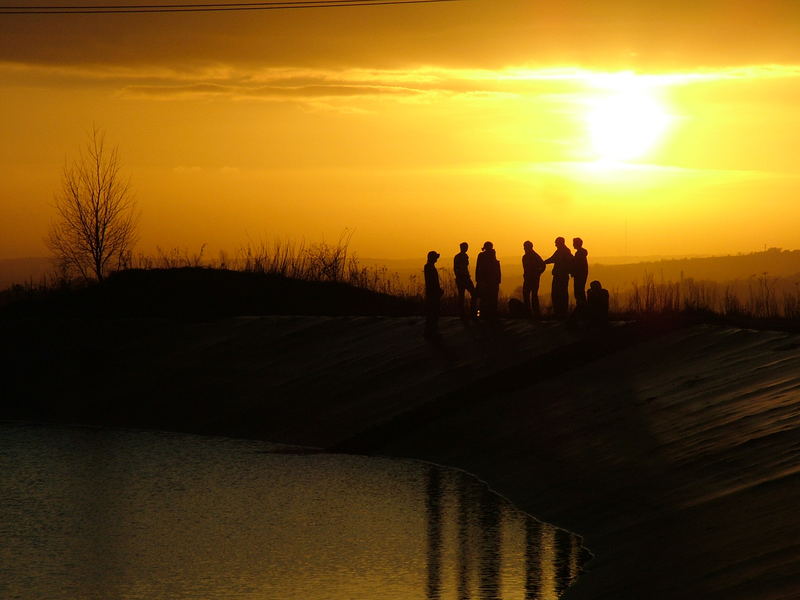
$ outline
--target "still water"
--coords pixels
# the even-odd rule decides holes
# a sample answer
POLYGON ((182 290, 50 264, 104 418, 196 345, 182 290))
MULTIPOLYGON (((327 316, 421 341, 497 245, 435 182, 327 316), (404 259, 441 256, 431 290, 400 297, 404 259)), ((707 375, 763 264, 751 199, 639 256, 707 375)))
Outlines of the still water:
POLYGON ((165 600, 204 599, 313 600, 556 599, 578 575, 583 555, 578 537, 530 518, 466 473, 409 461, 334 455, 290 455, 266 443, 174 434, 4 424, 0 430, 0 598, 64 600, 165 600))

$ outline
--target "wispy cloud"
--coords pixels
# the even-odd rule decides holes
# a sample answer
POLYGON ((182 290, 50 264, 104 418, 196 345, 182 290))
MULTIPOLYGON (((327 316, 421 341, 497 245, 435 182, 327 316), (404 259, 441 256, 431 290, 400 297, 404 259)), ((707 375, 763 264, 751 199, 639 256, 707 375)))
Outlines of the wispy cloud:
POLYGON ((184 85, 129 85, 121 89, 120 93, 127 97, 146 98, 167 100, 193 97, 204 98, 228 98, 238 100, 247 99, 280 100, 312 100, 322 98, 377 96, 411 96, 423 94, 423 90, 394 86, 333 84, 333 83, 310 85, 258 85, 203 83, 184 85))
POLYGON ((403 69, 354 69, 336 70, 293 68, 245 69, 224 65, 182 69, 74 66, 60 67, 5 62, 0 64, 0 79, 3 87, 56 86, 63 88, 102 87, 127 98, 158 100, 183 100, 192 99, 286 101, 305 103, 335 102, 339 99, 392 97, 401 101, 422 102, 445 96, 476 100, 536 96, 567 96, 593 89, 615 88, 629 84, 653 87, 683 86, 701 82, 800 79, 800 65, 754 65, 680 72, 643 73, 631 71, 603 72, 575 67, 539 67, 511 66, 501 69, 459 69, 428 66, 403 69))

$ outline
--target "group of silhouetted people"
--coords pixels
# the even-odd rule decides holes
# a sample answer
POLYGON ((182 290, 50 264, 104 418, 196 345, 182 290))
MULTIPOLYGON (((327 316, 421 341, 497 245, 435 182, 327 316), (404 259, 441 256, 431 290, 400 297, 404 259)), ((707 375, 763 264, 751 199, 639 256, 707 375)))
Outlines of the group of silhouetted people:
MULTIPOLYGON (((556 251, 546 261, 534 250, 533 243, 527 240, 523 244, 522 266, 523 270, 522 305, 525 313, 538 320, 541 316, 538 294, 541 274, 545 271, 547 264, 553 264, 551 294, 554 319, 576 318, 597 322, 607 320, 609 299, 608 291, 603 289, 599 281, 592 281, 588 293, 585 288, 588 277, 588 253, 581 238, 573 238, 574 255, 567 246, 564 237, 557 237, 555 241, 556 251), (569 316, 569 278, 573 279, 574 312, 569 316)), ((492 243, 488 241, 483 244, 476 261, 474 284, 470 275, 469 266, 468 245, 465 241, 460 244, 460 252, 453 257, 453 270, 457 293, 457 308, 462 319, 480 318, 493 319, 497 316, 499 288, 501 281, 501 267, 492 243), (466 307, 466 292, 470 293, 469 308, 466 307)), ((443 292, 435 264, 441 255, 435 251, 430 251, 424 268, 425 288, 426 337, 435 337, 443 292)), ((520 300, 512 299, 510 303, 520 304, 520 300)))

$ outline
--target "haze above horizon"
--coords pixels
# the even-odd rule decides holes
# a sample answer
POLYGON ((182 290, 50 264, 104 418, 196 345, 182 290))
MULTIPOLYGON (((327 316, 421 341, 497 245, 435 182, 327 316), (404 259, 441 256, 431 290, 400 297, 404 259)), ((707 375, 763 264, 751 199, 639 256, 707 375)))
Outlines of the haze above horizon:
MULTIPOLYGON (((0 257, 41 256, 65 157, 73 157, 95 123, 119 149, 142 213, 138 251, 207 245, 209 255, 266 239, 336 240, 343 229, 355 230, 351 247, 361 256, 408 258, 436 248, 446 256, 464 239, 476 248, 490 238, 503 254, 513 255, 526 238, 546 252, 557 235, 582 237, 595 256, 717 255, 758 250, 766 246, 796 248, 800 167, 795 157, 800 118, 795 108, 800 93, 799 8, 791 1, 737 7, 720 1, 690 7, 601 0, 558 3, 468 0, 463 2, 240 13, 128 15, 0 15, 0 125, 5 139, 0 155, 0 257)), ((0 0, 0 8, 20 4, 14 0, 0 0)))

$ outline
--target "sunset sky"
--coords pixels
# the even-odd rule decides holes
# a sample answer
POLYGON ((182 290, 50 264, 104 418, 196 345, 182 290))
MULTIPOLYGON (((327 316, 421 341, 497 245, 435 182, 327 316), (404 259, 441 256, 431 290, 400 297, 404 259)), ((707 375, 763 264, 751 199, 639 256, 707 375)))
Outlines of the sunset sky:
MULTIPOLYGON (((494 241, 500 255, 519 253, 525 238, 547 252, 555 235, 582 237, 593 256, 723 254, 764 249, 764 245, 797 249, 800 202, 800 4, 796 2, 698 2, 468 0, 429 4, 249 12, 105 15, 0 15, 0 258, 47 255, 44 242, 65 159, 74 155, 94 124, 118 147, 141 211, 139 251, 207 245, 210 254, 275 237, 335 241, 344 229, 355 230, 352 245, 361 257, 421 257, 431 248, 452 255, 460 241, 494 241)), ((41 0, 40 5, 110 4, 113 0, 41 0)), ((0 7, 25 4, 17 0, 0 0, 0 7)))

